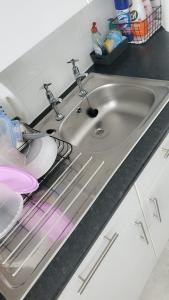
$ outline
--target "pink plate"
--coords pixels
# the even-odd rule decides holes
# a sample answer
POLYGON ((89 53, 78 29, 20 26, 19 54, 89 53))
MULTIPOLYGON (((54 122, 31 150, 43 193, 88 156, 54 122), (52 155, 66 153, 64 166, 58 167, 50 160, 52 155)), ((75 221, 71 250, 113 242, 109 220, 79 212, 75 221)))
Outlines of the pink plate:
POLYGON ((9 186, 13 191, 18 192, 21 194, 22 194, 30 193, 38 189, 39 184, 38 181, 29 173, 21 169, 15 168, 16 167, 4 166, 0 166, 0 182, 5 184, 9 186))

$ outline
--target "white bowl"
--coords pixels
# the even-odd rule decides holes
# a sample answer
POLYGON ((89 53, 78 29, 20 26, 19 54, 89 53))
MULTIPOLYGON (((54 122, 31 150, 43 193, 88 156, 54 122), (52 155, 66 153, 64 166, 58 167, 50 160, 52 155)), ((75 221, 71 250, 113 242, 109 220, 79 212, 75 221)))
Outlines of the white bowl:
POLYGON ((0 239, 1 239, 10 231, 21 216, 23 209, 23 199, 21 195, 19 193, 15 192, 6 185, 1 183, 0 184, 0 239))
POLYGON ((51 168, 55 161, 57 156, 57 144, 53 138, 49 136, 46 136, 32 141, 29 147, 29 152, 27 148, 25 151, 26 159, 26 168, 33 176, 37 178, 37 179, 41 177, 51 168), (27 155, 26 151, 28 151, 27 155))

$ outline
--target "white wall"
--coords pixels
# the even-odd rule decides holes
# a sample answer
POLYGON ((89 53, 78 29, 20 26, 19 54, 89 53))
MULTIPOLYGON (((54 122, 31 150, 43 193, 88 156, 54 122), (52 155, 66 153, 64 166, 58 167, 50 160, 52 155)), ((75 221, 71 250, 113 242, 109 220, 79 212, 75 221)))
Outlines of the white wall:
POLYGON ((22 0, 0 0, 0 35, 1 39, 0 54, 0 71, 4 69, 29 50, 39 42, 53 32, 57 28, 87 4, 86 0, 70 0, 72 1, 64 0, 59 1, 53 0, 30 0, 26 1, 22 0))
POLYGON ((0 73, 0 82, 6 86, 14 94, 9 96, 4 101, 5 91, 1 92, 1 84, 0 87, 0 104, 3 103, 4 107, 8 108, 11 102, 15 107, 13 114, 14 116, 17 112, 25 121, 29 123, 33 120, 49 105, 43 92, 40 88, 44 82, 52 82, 53 85, 52 89, 55 95, 59 95, 74 82, 71 67, 65 63, 73 57, 80 59, 79 69, 83 71, 90 67, 92 63, 89 54, 92 50, 92 46, 90 32, 91 23, 96 20, 99 28, 101 32, 105 33, 107 29, 107 19, 113 15, 113 0, 94 0, 54 32, 27 53, 6 69, 0 73), (8 105, 4 106, 6 102, 8 105))

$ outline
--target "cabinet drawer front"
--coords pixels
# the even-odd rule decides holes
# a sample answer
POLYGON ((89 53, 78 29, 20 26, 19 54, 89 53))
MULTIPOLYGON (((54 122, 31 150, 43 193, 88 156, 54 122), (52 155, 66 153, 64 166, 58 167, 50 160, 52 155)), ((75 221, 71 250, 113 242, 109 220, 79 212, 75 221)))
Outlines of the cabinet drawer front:
POLYGON ((121 205, 103 231, 88 254, 83 261, 59 298, 59 300, 89 300, 87 299, 98 300, 104 299, 109 300, 115 299, 122 300, 136 300, 138 297, 155 263, 155 257, 149 235, 139 203, 135 189, 133 187, 124 200, 121 205), (136 277, 137 272, 142 275, 136 277), (135 280, 135 284, 133 289, 133 280, 135 280))
POLYGON ((164 169, 169 163, 169 135, 168 133, 166 137, 164 140, 160 145, 142 172, 139 177, 136 181, 136 187, 140 197, 141 198, 145 199, 145 197, 149 194, 150 190, 157 181, 161 173, 164 169))
POLYGON ((161 172, 160 176, 155 185, 150 191, 145 199, 141 199, 141 204, 149 230, 154 246, 155 251, 158 257, 159 257, 163 250, 168 240, 169 236, 169 164, 168 167, 163 170, 163 172, 161 172))

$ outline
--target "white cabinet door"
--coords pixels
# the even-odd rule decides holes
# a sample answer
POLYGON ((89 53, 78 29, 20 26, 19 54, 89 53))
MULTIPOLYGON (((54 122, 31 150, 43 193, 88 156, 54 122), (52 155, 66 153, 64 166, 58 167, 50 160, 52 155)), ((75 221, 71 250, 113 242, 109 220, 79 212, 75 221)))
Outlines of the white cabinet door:
POLYGON ((147 197, 147 196, 150 192, 150 189, 157 184, 157 182, 159 179, 163 170, 164 170, 166 166, 169 161, 169 134, 167 134, 167 135, 153 155, 148 163, 142 172, 139 176, 136 182, 136 185, 138 189, 140 197, 143 199, 147 197))
POLYGON ((22 55, 51 33, 58 27, 82 8, 87 4, 86 0, 70 0, 72 1, 64 0, 59 1, 57 0, 28 0, 30 1, 22 0, 0 0, 0 60, 0 72, 22 55))
POLYGON ((141 205, 142 205, 146 220, 154 246, 157 256, 160 256, 169 238, 169 165, 167 162, 166 167, 160 175, 159 179, 149 192, 149 193, 146 198, 141 199, 141 205))
POLYGON ((99 238, 96 242, 83 262, 59 298, 59 300, 104 300, 102 299, 111 300, 137 300, 151 272, 156 260, 155 256, 147 230, 136 193, 134 189, 132 189, 124 200, 122 204, 99 238))

